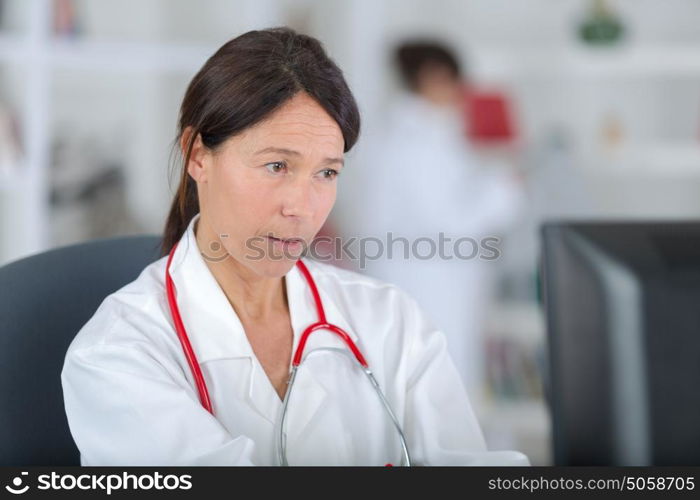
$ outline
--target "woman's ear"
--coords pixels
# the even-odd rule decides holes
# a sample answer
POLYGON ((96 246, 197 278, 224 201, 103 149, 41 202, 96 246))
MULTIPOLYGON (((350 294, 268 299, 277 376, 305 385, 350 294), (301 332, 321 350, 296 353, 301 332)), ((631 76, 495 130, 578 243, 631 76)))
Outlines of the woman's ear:
MULTIPOLYGON (((196 182, 206 182, 206 163, 207 149, 201 140, 201 136, 198 132, 192 146, 189 158, 186 167, 188 173, 196 182)), ((184 158, 186 158, 187 149, 192 137, 193 130, 191 126, 188 126, 183 133, 180 142, 180 147, 184 158)))

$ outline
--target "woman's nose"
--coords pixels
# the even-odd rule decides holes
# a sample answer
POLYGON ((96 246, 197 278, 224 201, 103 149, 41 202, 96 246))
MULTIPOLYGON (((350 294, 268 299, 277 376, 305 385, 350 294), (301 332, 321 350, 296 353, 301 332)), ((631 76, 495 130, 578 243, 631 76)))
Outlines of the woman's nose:
POLYGON ((287 185, 283 203, 283 215, 288 216, 294 216, 301 219, 306 218, 310 218, 313 214, 314 197, 312 182, 311 180, 299 179, 287 185))

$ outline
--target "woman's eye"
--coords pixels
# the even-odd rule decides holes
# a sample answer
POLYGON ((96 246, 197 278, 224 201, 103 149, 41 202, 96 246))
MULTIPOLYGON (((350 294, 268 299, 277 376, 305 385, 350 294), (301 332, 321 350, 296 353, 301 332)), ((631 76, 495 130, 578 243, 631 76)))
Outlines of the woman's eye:
POLYGON ((273 162, 265 165, 268 170, 272 173, 279 173, 283 168, 287 168, 284 162, 273 162))
POLYGON ((338 170, 332 169, 326 169, 322 171, 323 177, 326 179, 332 179, 338 176, 339 174, 338 170))

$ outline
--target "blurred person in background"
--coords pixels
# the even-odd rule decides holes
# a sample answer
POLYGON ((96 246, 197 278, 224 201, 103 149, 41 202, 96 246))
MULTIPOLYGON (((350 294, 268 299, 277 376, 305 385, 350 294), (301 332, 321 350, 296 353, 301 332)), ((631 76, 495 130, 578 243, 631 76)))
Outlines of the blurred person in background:
MULTIPOLYGON (((449 347, 469 394, 477 399, 480 395, 481 352, 480 335, 494 282, 494 263, 480 258, 494 257, 494 252, 486 251, 481 245, 499 246, 479 240, 504 232, 515 220, 524 198, 518 179, 506 169, 483 168, 466 140, 463 114, 465 93, 461 68, 454 53, 441 43, 429 41, 409 41, 395 48, 394 56, 404 88, 393 99, 380 133, 374 135, 357 160, 361 180, 357 181, 358 219, 353 222, 359 235, 376 237, 385 242, 385 250, 377 259, 367 258, 363 272, 394 283, 417 297, 434 323, 447 334, 449 347), (396 239, 406 238, 409 242, 395 241, 392 245, 388 232, 396 239), (447 243, 439 244, 440 232, 444 234, 447 243), (435 244, 418 238, 432 238, 435 244), (442 247, 444 259, 436 249, 442 247)), ((365 244, 368 256, 375 251, 365 244)))

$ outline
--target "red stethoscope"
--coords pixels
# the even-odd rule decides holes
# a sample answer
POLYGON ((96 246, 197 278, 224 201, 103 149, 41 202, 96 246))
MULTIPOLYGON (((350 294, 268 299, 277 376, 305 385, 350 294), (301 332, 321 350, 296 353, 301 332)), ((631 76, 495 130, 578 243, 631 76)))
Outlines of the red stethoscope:
MULTIPOLYGON (((302 334, 292 360, 292 368, 289 379, 278 424, 279 433, 278 446, 278 456, 281 465, 287 465, 286 452, 286 439, 283 431, 283 427, 288 405, 297 371, 304 358, 304 349, 309 336, 315 331, 325 329, 334 333, 343 340, 353 355, 353 359, 357 362, 369 379, 398 432, 401 443, 404 464, 410 466, 411 462, 403 432, 397 420, 368 365, 364 357, 350 336, 341 328, 327 321, 324 308, 316 285, 306 265, 299 259, 295 264, 305 278, 311 291, 317 311, 318 320, 306 328, 302 334)), ((213 410, 205 381, 182 320, 176 300, 176 290, 169 271, 174 254, 178 244, 176 243, 170 251, 166 266, 165 275, 166 290, 168 302, 175 328, 195 381, 199 394, 202 406, 213 415, 213 410)), ((313 350, 330 350, 343 353, 347 355, 347 351, 328 347, 313 350)))

